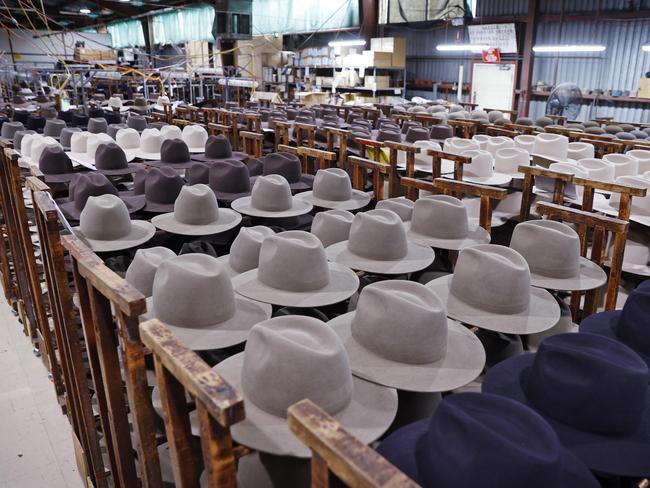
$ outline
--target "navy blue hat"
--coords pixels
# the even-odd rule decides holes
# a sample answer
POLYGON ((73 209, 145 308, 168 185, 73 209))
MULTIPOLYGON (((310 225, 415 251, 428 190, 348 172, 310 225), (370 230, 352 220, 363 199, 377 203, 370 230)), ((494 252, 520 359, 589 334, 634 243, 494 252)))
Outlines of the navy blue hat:
POLYGON ((482 386, 484 392, 502 395, 519 401, 533 408, 546 419, 555 430, 563 444, 582 460, 590 469, 602 473, 620 476, 645 477, 650 473, 650 373, 646 364, 634 351, 620 342, 599 335, 570 333, 552 336, 544 340, 535 354, 525 354, 502 362, 488 371, 482 386))
POLYGON ((582 320, 579 331, 602 335, 620 341, 637 352, 650 368, 650 331, 649 327, 650 313, 650 280, 640 283, 628 297, 622 310, 617 310, 593 314, 582 320))
POLYGON ((381 443, 378 452, 423 487, 494 488, 599 487, 598 482, 584 465, 569 451, 562 446, 556 434, 548 423, 531 409, 520 403, 495 395, 472 393, 461 393, 446 397, 430 419, 419 421, 397 430, 381 443))

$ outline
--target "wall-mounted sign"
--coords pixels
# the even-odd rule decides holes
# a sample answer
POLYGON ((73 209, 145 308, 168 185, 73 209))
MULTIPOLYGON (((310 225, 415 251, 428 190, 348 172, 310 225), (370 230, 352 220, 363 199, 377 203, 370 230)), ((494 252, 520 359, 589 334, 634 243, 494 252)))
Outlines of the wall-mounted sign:
POLYGON ((489 49, 482 51, 482 56, 483 62, 488 63, 499 63, 500 61, 500 52, 498 48, 489 48, 489 49))
POLYGON ((501 53, 517 53, 517 45, 515 27, 514 23, 508 23, 504 24, 488 24, 468 25, 468 32, 471 44, 480 45, 486 45, 490 47, 498 48, 501 53))

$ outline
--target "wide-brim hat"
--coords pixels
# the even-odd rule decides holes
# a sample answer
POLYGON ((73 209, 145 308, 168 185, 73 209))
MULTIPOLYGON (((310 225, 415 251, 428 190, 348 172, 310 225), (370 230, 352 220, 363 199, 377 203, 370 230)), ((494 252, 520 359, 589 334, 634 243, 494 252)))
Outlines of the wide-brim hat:
POLYGON ((169 163, 159 159, 157 160, 148 160, 146 165, 156 167, 170 167, 178 170, 182 169, 186 169, 192 166, 196 161, 189 160, 185 162, 179 163, 169 163))
POLYGON ((411 227, 411 221, 404 223, 407 234, 407 238, 428 246, 442 249, 453 250, 459 250, 476 245, 490 243, 491 239, 490 233, 486 231, 483 227, 475 223, 469 223, 469 230, 467 236, 460 238, 452 238, 434 237, 413 231, 411 227))
MULTIPOLYGON (((143 195, 131 195, 126 192, 120 192, 119 196, 125 204, 129 213, 132 214, 137 212, 143 209, 146 203, 145 196, 143 195)), ((71 220, 77 221, 79 220, 82 209, 77 208, 74 203, 70 198, 56 200, 59 207, 67 218, 71 220)), ((73 175, 74 177, 78 172, 73 175)))
POLYGON ((328 209, 347 210, 354 210, 365 207, 370 202, 372 195, 359 190, 353 189, 352 191, 351 198, 347 200, 327 200, 316 197, 313 191, 304 192, 297 194, 295 198, 309 202, 314 206, 328 209))
POLYGON ((430 247, 410 241, 407 242, 407 253, 403 258, 392 260, 381 260, 364 257, 354 253, 349 250, 348 246, 349 240, 339 242, 327 247, 325 251, 329 260, 333 261, 356 270, 382 274, 403 274, 423 270, 433 263, 435 256, 433 251, 430 247))
POLYGON ((317 290, 303 291, 296 291, 284 290, 272 287, 260 281, 258 275, 258 268, 248 271, 232 278, 234 290, 238 293, 252 299, 262 302, 282 306, 301 307, 317 307, 339 303, 349 298, 358 290, 359 282, 357 275, 350 269, 337 263, 327 262, 330 275, 330 280, 326 286, 317 290))
POLYGON ((540 411, 529 400, 526 394, 527 383, 536 353, 528 353, 504 361, 491 368, 482 385, 482 392, 502 395, 520 402, 532 408, 548 422, 558 435, 562 444, 578 456, 587 467, 597 472, 615 474, 621 476, 646 476, 650 471, 650 385, 647 389, 644 412, 645 416, 642 420, 639 429, 632 433, 616 436, 583 431, 556 420, 540 411))
MULTIPOLYGON (((164 324, 186 345, 193 350, 208 350, 226 348, 245 342, 251 328, 258 323, 271 317, 272 306, 255 301, 242 296, 235 295, 235 312, 232 317, 224 321, 206 326, 194 327, 189 323, 181 327, 167 323, 164 324)), ((141 321, 157 317, 153 301, 153 297, 147 297, 147 312, 141 317, 141 321)))
MULTIPOLYGON (((353 377, 353 390, 351 402, 338 413, 331 415, 349 432, 365 444, 372 442, 382 435, 392 423, 397 410, 397 395, 395 390, 353 377)), ((246 419, 231 427, 233 438, 238 442, 259 451, 275 454, 307 458, 311 457, 311 450, 291 433, 286 418, 273 415, 261 409, 243 393, 246 404, 246 419)), ((244 359, 244 353, 240 353, 223 361, 213 368, 220 375, 236 390, 242 392, 242 370, 244 359)))
POLYGON ((174 234, 198 236, 218 234, 234 228, 241 222, 242 218, 240 214, 233 210, 225 208, 218 208, 218 220, 205 224, 190 224, 184 223, 178 220, 173 212, 155 216, 151 221, 158 228, 167 232, 174 234))
MULTIPOLYGON (((299 180, 293 183, 289 182, 290 189, 294 192, 309 190, 313 188, 314 175, 308 174, 302 174, 299 180)), ((251 176, 251 185, 253 184, 258 176, 251 176)))
POLYGON ((421 364, 412 364, 391 360, 376 353, 360 344, 353 336, 351 329, 356 312, 349 312, 331 320, 327 323, 341 339, 348 353, 353 374, 369 381, 402 390, 421 392, 436 392, 453 390, 469 383, 479 376, 485 365, 485 351, 476 335, 458 322, 447 319, 448 328, 446 353, 443 358, 433 362, 421 364))
POLYGON ((81 232, 80 227, 73 227, 73 232, 82 238, 94 252, 110 252, 123 250, 133 248, 141 245, 147 242, 154 236, 156 229, 154 225, 146 221, 138 220, 131 220, 131 230, 127 235, 118 239, 108 240, 102 240, 92 239, 86 236, 81 232))
POLYGON ((291 208, 287 210, 277 211, 264 210, 257 208, 252 205, 252 196, 244 196, 244 197, 236 199, 231 203, 231 208, 240 213, 254 217, 267 218, 279 218, 300 216, 308 213, 312 210, 313 206, 310 202, 299 199, 296 197, 292 197, 292 204, 291 208))
POLYGON ((555 325, 560 318, 560 308, 551 294, 547 291, 541 288, 530 287, 529 298, 529 304, 526 310, 518 313, 499 313, 481 309, 454 296, 450 291, 453 275, 447 275, 429 282, 426 286, 436 293, 446 305, 448 316, 454 319, 470 325, 497 332, 525 335, 544 331, 555 325))
MULTIPOLYGON (((619 213, 619 208, 610 204, 610 201, 603 198, 598 200, 594 199, 593 210, 595 211, 603 213, 610 216, 617 217, 619 213)), ((630 212, 629 220, 645 226, 650 226, 650 211, 641 213, 636 207, 633 207, 630 212)), ((647 196, 642 198, 648 198, 647 196)))
POLYGON ((598 264, 580 255, 579 260, 579 272, 577 276, 564 278, 545 276, 531 270, 531 285, 536 287, 561 291, 585 291, 600 287, 607 281, 607 274, 598 264))
POLYGON ((480 176, 468 174, 466 170, 463 174, 463 180, 468 182, 478 184, 492 186, 501 186, 510 183, 513 177, 509 174, 494 172, 489 176, 480 176))
POLYGON ((237 151, 232 151, 232 155, 228 157, 220 158, 213 158, 207 157, 204 152, 198 154, 194 153, 191 157, 193 161, 204 162, 206 163, 217 162, 234 159, 237 160, 244 161, 248 160, 251 156, 243 152, 237 151))

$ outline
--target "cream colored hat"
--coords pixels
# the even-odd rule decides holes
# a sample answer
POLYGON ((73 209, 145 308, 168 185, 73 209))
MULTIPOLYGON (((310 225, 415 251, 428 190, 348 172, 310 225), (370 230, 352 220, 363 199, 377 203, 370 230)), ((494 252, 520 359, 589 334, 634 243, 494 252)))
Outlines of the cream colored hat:
POLYGON ((530 156, 527 150, 516 147, 500 149, 496 152, 494 163, 496 172, 509 175, 513 178, 523 178, 523 174, 517 170, 519 166, 530 166, 530 156))
POLYGON ((650 171, 650 150, 635 149, 627 152, 626 155, 635 158, 638 162, 638 174, 642 174, 646 172, 650 171))
POLYGON ((486 146, 486 151, 490 153, 494 158, 498 150, 509 148, 514 148, 515 146, 514 140, 510 138, 502 136, 493 136, 488 139, 486 146))
POLYGON ((523 134, 521 135, 515 136, 514 141, 517 148, 523 149, 530 153, 533 151, 535 143, 536 136, 532 135, 527 135, 523 134))
POLYGON ((593 158, 585 158, 577 161, 576 165, 585 170, 588 174, 588 178, 593 180, 605 182, 613 182, 615 177, 615 165, 605 160, 593 158))
POLYGON ((161 155, 160 153, 163 140, 160 130, 147 128, 142 131, 140 138, 140 145, 139 149, 136 153, 136 156, 142 159, 149 160, 161 160, 161 155))
POLYGON ((494 159, 490 153, 486 151, 476 150, 469 150, 461 153, 462 156, 471 158, 471 163, 464 165, 463 180, 474 183, 486 185, 503 185, 509 183, 512 178, 510 175, 494 172, 494 159))
POLYGON ((121 147, 127 157, 127 161, 130 161, 134 159, 139 151, 141 143, 140 133, 136 130, 131 128, 124 128, 117 131, 115 138, 117 145, 121 147))
POLYGON ((203 127, 196 125, 188 125, 183 128, 182 133, 182 139, 188 146, 190 153, 205 153, 205 145, 209 137, 207 131, 203 127))
MULTIPOLYGON (((650 180, 640 176, 623 176, 616 178, 615 183, 623 185, 647 189, 647 195, 644 197, 631 197, 631 209, 630 220, 646 226, 650 226, 650 180)), ((620 194, 613 193, 608 202, 599 201, 594 203, 594 210, 602 212, 612 216, 617 216, 620 202, 620 194)))
POLYGON ((182 139, 182 132, 179 126, 172 125, 167 125, 160 128, 160 132, 164 140, 171 139, 182 139))
POLYGON ((615 178, 622 176, 636 176, 639 172, 639 165, 638 160, 627 155, 613 153, 604 155, 602 159, 614 165, 615 178))
MULTIPOLYGON (((429 140, 421 140, 413 143, 413 147, 420 147, 420 153, 414 154, 414 166, 416 171, 432 174, 432 167, 431 156, 427 155, 428 150, 442 151, 442 149, 439 143, 429 140)), ((406 153, 403 151, 399 151, 398 154, 397 167, 401 169, 406 169, 406 153)), ((441 173, 444 174, 453 172, 453 162, 443 160, 442 163, 441 173)))
POLYGON ((492 137, 484 134, 477 134, 472 137, 472 140, 477 142, 479 145, 479 149, 482 150, 487 150, 488 144, 488 142, 491 138, 492 137))
POLYGON ((570 142, 568 145, 567 157, 571 160, 579 160, 587 158, 595 158, 595 149, 593 145, 589 143, 583 142, 570 142))
POLYGON ((464 151, 473 150, 479 150, 479 142, 469 139, 465 139, 456 137, 452 137, 444 140, 443 151, 452 154, 461 155, 464 151))
POLYGON ((567 137, 559 134, 547 133, 540 133, 536 137, 531 155, 537 155, 546 158, 562 162, 567 161, 568 147, 569 141, 567 137))

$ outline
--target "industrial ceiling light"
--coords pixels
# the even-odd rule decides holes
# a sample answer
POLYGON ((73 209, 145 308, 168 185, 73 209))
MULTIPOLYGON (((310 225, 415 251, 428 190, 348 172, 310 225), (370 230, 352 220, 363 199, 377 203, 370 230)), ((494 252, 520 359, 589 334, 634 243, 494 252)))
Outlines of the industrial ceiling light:
POLYGON ((366 41, 362 39, 352 39, 350 40, 343 40, 331 41, 327 44, 331 47, 339 47, 360 46, 364 46, 366 45, 366 41))
POLYGON ((448 51, 446 52, 462 51, 481 52, 488 49, 490 47, 486 45, 472 44, 440 44, 436 46, 436 51, 448 51))
POLYGON ((544 46, 535 46, 532 48, 534 52, 539 53, 552 53, 575 52, 601 52, 606 50, 606 46, 602 45, 546 45, 544 46))
POLYGON ((91 12, 91 10, 87 8, 83 7, 85 8, 80 8, 79 11, 82 14, 90 14, 91 12))
POLYGON ((647 44, 643 45, 641 49, 646 52, 650 52, 650 44, 647 44))

